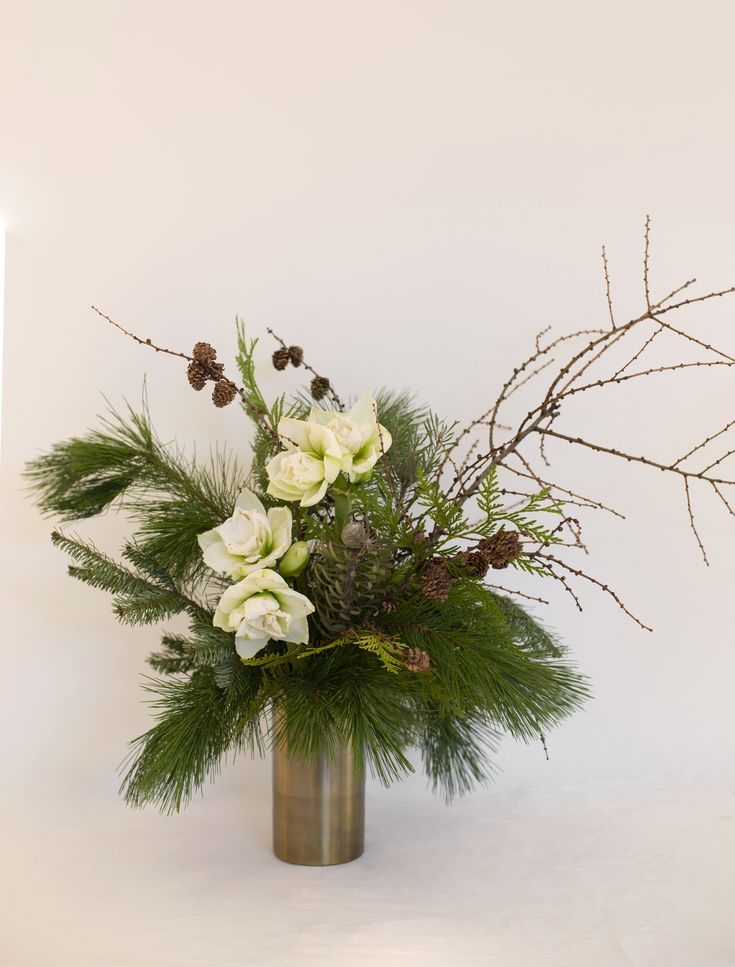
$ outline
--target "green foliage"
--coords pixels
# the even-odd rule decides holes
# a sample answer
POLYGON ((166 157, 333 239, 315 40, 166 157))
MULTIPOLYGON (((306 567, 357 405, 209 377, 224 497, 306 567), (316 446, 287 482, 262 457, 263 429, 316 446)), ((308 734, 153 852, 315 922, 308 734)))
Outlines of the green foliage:
POLYGON ((113 608, 115 614, 122 623, 134 625, 157 623, 182 612, 198 615, 203 609, 174 584, 170 576, 162 572, 154 575, 149 571, 145 573, 125 567, 99 551, 91 543, 68 537, 59 532, 53 532, 52 539, 54 544, 67 552, 75 563, 69 567, 69 574, 95 588, 106 590, 114 595, 113 608))
POLYGON ((541 730, 550 729, 582 705, 588 693, 585 681, 561 656, 529 648, 525 634, 506 618, 505 609, 491 592, 469 580, 457 580, 445 605, 438 605, 418 595, 400 602, 387 623, 409 646, 423 648, 430 656, 434 676, 450 708, 485 712, 495 726, 521 739, 533 740, 541 730))
POLYGON ((189 459, 174 445, 161 443, 153 430, 146 406, 139 412, 129 407, 125 413, 112 412, 102 423, 103 429, 59 443, 28 465, 26 477, 42 511, 67 522, 96 516, 116 504, 129 513, 138 526, 135 543, 173 577, 184 580, 202 572, 201 554, 197 541, 197 535, 214 527, 231 514, 243 477, 232 459, 224 452, 214 452, 208 463, 200 465, 189 459))
POLYGON ((443 793, 447 801, 471 791, 476 784, 486 784, 492 776, 494 771, 488 754, 495 752, 500 733, 491 723, 488 716, 482 713, 465 717, 453 714, 441 703, 426 706, 424 719, 425 723, 419 739, 424 770, 434 791, 443 793))
POLYGON ((289 754, 309 758, 322 749, 330 755, 341 742, 352 741, 359 769, 368 771, 387 784, 414 770, 406 753, 416 736, 416 723, 410 707, 410 698, 416 684, 405 676, 394 674, 360 648, 347 646, 327 651, 291 668, 282 667, 273 674, 271 685, 273 699, 284 713, 273 739, 278 744, 288 743, 289 754))
POLYGON ((391 637, 372 629, 351 629, 340 637, 318 646, 301 648, 295 655, 298 660, 302 660, 329 650, 348 645, 355 645, 359 648, 376 656, 385 670, 394 674, 399 672, 403 667, 403 655, 405 647, 402 643, 391 637))
POLYGON ((196 662, 193 656, 190 643, 185 636, 169 634, 164 634, 162 638, 162 651, 150 653, 147 661, 155 671, 165 675, 184 674, 192 671, 196 666, 196 662))
POLYGON ((258 721, 262 709, 259 675, 240 664, 226 689, 219 686, 212 668, 200 669, 184 680, 147 680, 146 690, 155 697, 151 703, 157 711, 158 723, 132 743, 122 787, 126 801, 135 808, 154 803, 164 812, 177 812, 207 780, 218 773, 223 759, 229 752, 260 748, 258 721))
MULTIPOLYGON (((179 614, 189 619, 186 634, 163 633, 160 647, 147 660, 161 678, 146 680, 158 721, 132 744, 122 790, 132 806, 154 803, 165 811, 176 811, 213 776, 230 753, 263 751, 268 742, 288 743, 289 754, 308 757, 351 740, 361 768, 388 784, 412 771, 410 749, 418 748, 430 784, 451 799, 492 776, 492 753, 502 732, 529 742, 580 707, 588 695, 586 682, 566 660, 563 646, 518 604, 470 579, 454 557, 460 550, 507 527, 517 530, 527 545, 556 543, 560 538, 544 517, 558 519, 562 506, 544 491, 508 508, 494 469, 483 481, 474 506, 449 497, 441 479, 447 455, 456 442, 455 424, 445 423, 406 393, 377 392, 378 417, 392 435, 392 445, 367 480, 354 485, 341 476, 318 506, 293 512, 297 537, 316 542, 308 568, 292 583, 315 603, 307 645, 271 641, 256 657, 243 662, 235 651, 234 636, 212 625, 214 608, 229 580, 213 574, 203 564, 197 537, 229 517, 246 475, 224 451, 201 463, 155 436, 146 407, 109 415, 100 428, 58 444, 29 465, 26 478, 43 511, 67 522, 92 517, 113 508, 127 512, 136 530, 117 561, 83 539, 54 532, 54 543, 71 556, 71 575, 112 595, 116 615, 125 624, 157 624, 179 614), (421 593, 421 569, 434 557, 444 557, 455 580, 447 601, 439 605, 421 593), (347 521, 364 526, 366 541, 358 550, 344 545, 341 534, 347 521), (430 670, 415 674, 403 662, 407 648, 426 651, 430 670), (279 710, 273 729, 266 723, 275 709, 279 710)), ((309 400, 278 398, 269 406, 258 387, 254 361, 255 344, 238 321, 238 363, 245 393, 244 408, 254 426, 253 459, 248 481, 268 505, 266 464, 279 449, 276 430, 282 416, 305 416, 309 400)), ((526 553, 512 564, 527 571, 544 570, 526 553)))
POLYGON ((437 528, 444 533, 445 537, 437 547, 445 545, 450 539, 469 536, 472 532, 461 505, 446 496, 438 484, 422 474, 418 481, 416 489, 418 504, 426 513, 437 528))
POLYGON ((513 634, 515 643, 520 647, 532 653, 545 655, 556 658, 561 657, 564 652, 561 643, 534 618, 516 602, 504 595, 494 594, 495 600, 503 612, 506 620, 513 634))

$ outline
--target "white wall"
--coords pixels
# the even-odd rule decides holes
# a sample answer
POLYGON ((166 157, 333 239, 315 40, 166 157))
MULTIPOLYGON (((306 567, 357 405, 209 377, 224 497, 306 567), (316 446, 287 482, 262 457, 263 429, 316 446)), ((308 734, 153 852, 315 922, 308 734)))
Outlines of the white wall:
MULTIPOLYGON (((145 336, 185 349, 202 337, 231 353, 235 313, 298 342, 349 393, 381 385, 410 386, 439 410, 463 418, 482 410, 541 328, 605 323, 599 244, 607 241, 621 312, 641 309, 641 223, 647 210, 654 215, 653 283, 659 292, 696 273, 708 289, 735 282, 731 38, 735 20, 731 5, 664 3, 310 2, 16 2, 0 12, 0 212, 8 227, 2 458, 3 734, 3 766, 18 797, 115 797, 115 767, 128 740, 148 722, 137 678, 155 635, 115 625, 105 596, 66 580, 65 562, 48 541, 49 526, 21 496, 18 475, 25 461, 57 440, 93 425, 107 398, 138 400, 146 372, 152 412, 162 435, 201 444, 218 437, 248 454, 244 419, 233 409, 220 413, 189 390, 180 367, 119 337, 88 310, 93 302, 145 336)), ((697 498, 713 567, 703 568, 686 522, 681 490, 656 473, 564 449, 550 447, 558 475, 621 505, 629 520, 592 522, 590 566, 656 628, 653 636, 640 631, 601 595, 585 590, 583 616, 552 587, 548 621, 562 633, 595 683, 596 701, 550 739, 551 762, 536 748, 502 747, 500 788, 672 772, 733 777, 732 519, 706 495, 697 498)), ((580 426, 599 441, 672 457, 732 415, 732 381, 694 374, 686 383, 670 376, 629 397, 616 390, 575 411, 580 426)), ((733 304, 715 306, 692 321, 734 350, 733 304)), ((121 521, 107 519, 81 528, 112 551, 124 530, 121 521)), ((273 392, 288 380, 268 368, 268 337, 261 355, 264 385, 273 392)), ((391 795, 419 798, 419 779, 391 795)), ((242 771, 225 777, 212 797, 223 796, 242 771)))

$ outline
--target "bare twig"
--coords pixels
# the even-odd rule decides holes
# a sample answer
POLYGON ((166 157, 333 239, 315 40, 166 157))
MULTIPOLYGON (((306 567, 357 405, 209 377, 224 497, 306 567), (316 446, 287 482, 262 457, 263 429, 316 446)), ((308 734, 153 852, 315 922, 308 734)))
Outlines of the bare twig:
POLYGON ((545 605, 549 604, 548 600, 542 598, 524 593, 514 589, 507 588, 500 585, 492 584, 487 586, 492 590, 497 590, 506 593, 522 597, 522 598, 540 603, 545 605))
POLYGON ((686 502, 690 525, 695 537, 703 558, 705 565, 709 565, 709 563, 705 548, 696 526, 692 507, 689 482, 689 478, 684 477, 684 483, 686 502))
POLYGON ((677 466, 683 462, 695 453, 702 449, 715 439, 727 432, 731 427, 735 426, 735 420, 732 420, 721 429, 708 437, 700 443, 695 446, 674 462, 673 466, 677 466))
POLYGON ((623 603, 619 596, 608 585, 589 575, 580 569, 574 567, 554 556, 543 552, 536 552, 535 557, 544 561, 550 562, 555 565, 562 568, 577 577, 585 580, 596 586, 610 596, 618 605, 625 614, 626 614, 643 629, 648 631, 652 631, 652 629, 635 616, 623 603))
POLYGON ((604 245, 602 247, 602 257, 604 273, 606 298, 611 326, 612 330, 616 328, 614 313, 611 295, 611 287, 606 249, 604 245))
POLYGON ((539 476, 534 472, 525 458, 521 453, 517 452, 514 455, 526 469, 526 472, 520 471, 508 463, 504 464, 504 469, 522 478, 533 480, 542 488, 547 487, 560 493, 563 497, 564 503, 574 504, 591 509, 601 510, 611 514, 621 519, 625 519, 625 515, 613 508, 593 498, 585 496, 544 479, 539 476))
POLYGON ((535 431, 559 439, 591 449, 597 452, 606 453, 623 459, 629 462, 637 462, 660 470, 674 473, 689 479, 699 479, 722 485, 735 485, 735 480, 706 477, 706 471, 694 472, 685 470, 674 464, 663 464, 643 456, 634 455, 615 449, 596 444, 578 437, 572 437, 552 430, 548 428, 541 428, 537 427, 535 431))
POLYGON ((646 350, 663 330, 663 326, 659 324, 658 328, 649 336, 641 348, 621 367, 613 374, 613 379, 620 377, 646 350))
POLYGON ((650 313, 651 307, 649 280, 649 257, 650 235, 650 226, 651 222, 650 215, 646 215, 644 233, 644 254, 643 267, 644 289, 645 300, 647 309, 650 313))

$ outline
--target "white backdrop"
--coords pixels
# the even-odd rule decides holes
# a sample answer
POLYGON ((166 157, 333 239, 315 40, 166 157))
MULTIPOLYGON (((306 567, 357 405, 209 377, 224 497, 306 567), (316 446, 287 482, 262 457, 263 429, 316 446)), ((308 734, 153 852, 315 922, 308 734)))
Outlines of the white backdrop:
MULTIPOLYGON (((146 372, 152 415, 163 436, 205 445, 216 437, 247 453, 247 427, 235 407, 220 412, 189 389, 179 366, 124 339, 93 316, 91 302, 147 337, 183 349, 205 338, 231 358, 236 312, 263 332, 262 381, 271 393, 295 380, 270 370, 267 324, 298 344, 347 392, 407 385, 437 409, 462 419, 480 413, 547 323, 557 332, 606 321, 599 246, 606 241, 620 313, 641 311, 641 232, 645 212, 654 215, 653 285, 661 294, 695 274, 705 290, 735 283, 731 37, 735 18, 730 4, 533 2, 207 3, 7 0, 0 8, 0 216, 8 225, 2 425, 3 780, 11 874, 5 889, 7 963, 151 963, 355 963, 505 963, 735 964, 722 905, 733 862, 724 832, 732 810, 733 752, 732 518, 706 493, 696 497, 712 567, 704 568, 687 523, 681 488, 653 471, 550 446, 557 476, 617 504, 628 519, 591 522, 589 565, 656 629, 643 633, 602 596, 585 589, 583 614, 552 587, 546 620, 561 633, 594 683, 595 701, 550 738, 550 763, 538 747, 503 744, 495 786, 449 809, 429 797, 420 776, 392 790, 369 789, 369 857, 345 871, 300 871, 277 866, 268 855, 268 764, 238 762, 185 817, 133 816, 116 798, 116 764, 149 720, 138 681, 152 636, 114 624, 106 597, 70 580, 18 478, 25 461, 55 441, 93 425, 105 401, 139 400, 146 372), (268 916, 285 895, 292 911, 290 934, 268 916), (713 891, 706 903, 693 900, 702 883, 713 891), (550 840, 573 851, 546 856, 550 840), (616 868, 628 845, 632 865, 616 868)), ((575 410, 578 426, 599 442, 671 459, 732 417, 732 378, 665 376, 628 396, 616 388, 575 410)), ((691 317, 702 333, 735 351, 734 305, 719 304, 691 317)), ((110 517, 79 528, 111 551, 118 547, 124 523, 110 517)))

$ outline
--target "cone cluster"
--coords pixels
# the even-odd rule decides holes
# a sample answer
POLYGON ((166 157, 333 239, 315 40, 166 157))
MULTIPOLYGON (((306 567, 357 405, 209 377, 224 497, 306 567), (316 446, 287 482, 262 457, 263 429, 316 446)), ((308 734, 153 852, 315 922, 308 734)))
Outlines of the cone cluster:
POLYGON ((195 391, 201 391, 209 381, 213 381, 215 385, 212 394, 212 400, 215 406, 221 408, 232 402, 237 394, 237 388, 233 382, 223 376, 224 365, 216 361, 217 353, 213 346, 207 342, 201 341, 195 344, 192 350, 192 359, 189 363, 187 370, 187 377, 190 384, 195 391))
POLYGON ((289 347, 283 346, 276 350, 272 355, 272 363, 275 369, 280 371, 285 370, 289 363, 295 367, 302 366, 304 354, 301 346, 294 345, 289 347))
POLYGON ((216 381, 220 379, 223 371, 223 364, 216 362, 217 352, 209 343, 201 341, 196 343, 192 350, 193 359, 189 364, 187 370, 187 377, 190 384, 195 391, 201 391, 209 380, 216 381))

